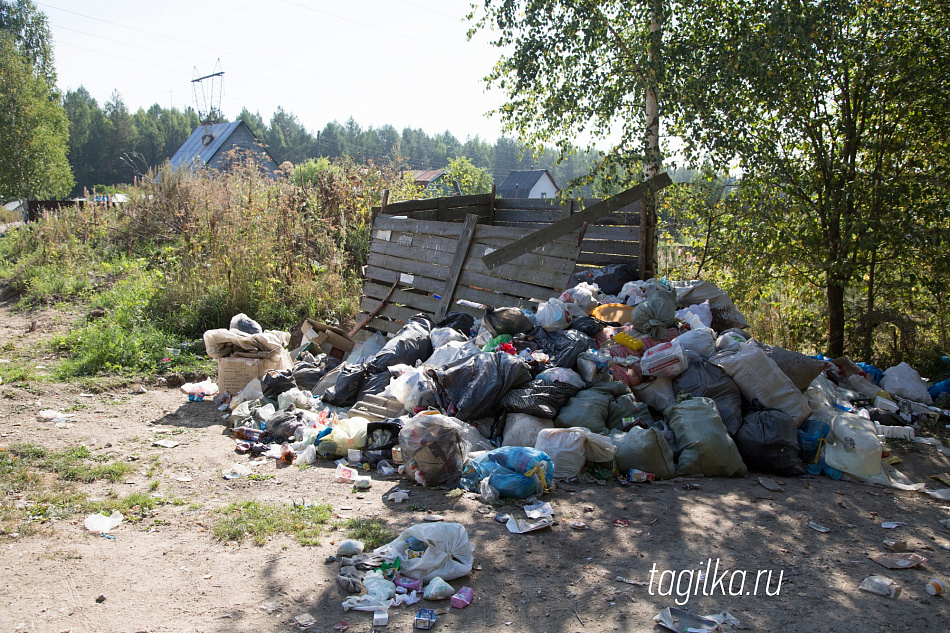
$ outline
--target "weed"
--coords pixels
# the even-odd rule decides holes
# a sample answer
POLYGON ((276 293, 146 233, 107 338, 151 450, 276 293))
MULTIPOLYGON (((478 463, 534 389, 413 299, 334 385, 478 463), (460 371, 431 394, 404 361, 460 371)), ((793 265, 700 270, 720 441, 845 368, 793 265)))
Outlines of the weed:
POLYGON ((0 364, 0 381, 4 384, 21 384, 30 382, 36 379, 30 368, 11 363, 0 364))
POLYGON ((253 481, 265 481, 270 480, 275 478, 275 476, 271 474, 262 474, 254 473, 247 476, 247 479, 253 481))
POLYGON ((347 530, 347 537, 353 539, 359 540, 363 542, 365 546, 365 550, 372 550, 392 541, 395 535, 383 520, 378 518, 351 518, 346 521, 345 526, 347 530))
POLYGON ((328 505, 292 506, 285 504, 266 504, 255 501, 232 502, 218 512, 226 515, 213 526, 212 533, 216 539, 227 542, 232 541, 242 542, 246 537, 252 538, 257 545, 263 545, 269 537, 279 533, 286 533, 295 537, 301 545, 310 546, 318 544, 323 527, 329 522, 332 516, 332 507, 328 505))
POLYGON ((160 480, 154 480, 150 483, 149 488, 149 490, 153 492, 158 490, 160 484, 160 480))
POLYGON ((154 477, 159 470, 160 466, 160 458, 157 454, 150 457, 151 461, 148 468, 145 472, 146 477, 154 477))

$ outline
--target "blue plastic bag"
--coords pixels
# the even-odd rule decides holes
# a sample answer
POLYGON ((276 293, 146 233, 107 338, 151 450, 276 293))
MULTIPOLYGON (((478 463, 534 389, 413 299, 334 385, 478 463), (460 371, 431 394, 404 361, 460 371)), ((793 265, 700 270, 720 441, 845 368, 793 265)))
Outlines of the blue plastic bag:
POLYGON ((806 465, 814 462, 819 450, 822 441, 828 434, 831 428, 829 423, 822 420, 814 419, 809 419, 797 430, 801 459, 806 465))
POLYGON ((870 364, 863 362, 857 362, 857 366, 861 368, 867 375, 869 380, 879 387, 884 375, 882 370, 870 364))
POLYGON ((524 498, 543 492, 553 479, 553 465, 550 457, 542 451, 528 447, 509 446, 492 450, 471 461, 463 473, 460 486, 468 491, 479 492, 481 480, 490 477, 489 485, 497 491, 499 497, 524 498))

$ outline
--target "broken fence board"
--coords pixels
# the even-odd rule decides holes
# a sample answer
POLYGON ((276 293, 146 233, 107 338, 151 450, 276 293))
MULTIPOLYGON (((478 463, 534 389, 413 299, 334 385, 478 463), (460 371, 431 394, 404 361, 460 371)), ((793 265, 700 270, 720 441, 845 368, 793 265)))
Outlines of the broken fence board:
POLYGON ((488 206, 491 202, 491 194, 475 194, 477 195, 453 196, 441 198, 434 198, 397 202, 388 204, 385 210, 385 215, 399 215, 402 213, 410 213, 425 210, 437 210, 441 201, 445 200, 445 208, 450 209, 483 205, 488 206))
POLYGON ((469 254, 478 216, 473 214, 466 215, 459 241, 445 284, 440 305, 435 314, 435 321, 439 322, 444 318, 452 301, 459 276, 469 254))
MULTIPOLYGON (((592 239, 613 239, 617 240, 638 242, 640 233, 639 227, 635 226, 608 226, 591 224, 585 234, 585 240, 592 239)), ((499 226, 522 229, 527 233, 539 230, 545 228, 546 224, 542 223, 520 223, 500 222, 499 226)))
POLYGON ((630 264, 638 266, 639 259, 638 255, 616 255, 596 253, 586 253, 582 252, 578 258, 577 262, 585 267, 594 266, 600 266, 614 264, 630 264))
POLYGON ((586 222, 592 223, 604 216, 632 202, 661 189, 672 183, 668 174, 664 173, 580 212, 572 215, 490 254, 484 260, 485 265, 491 269, 510 261, 519 255, 529 252, 539 245, 578 229, 586 222))
MULTIPOLYGON (((428 294, 423 294, 397 289, 390 298, 389 303, 408 306, 415 308, 419 311, 434 313, 438 308, 439 300, 428 294)), ((388 291, 388 288, 382 285, 369 282, 364 284, 363 291, 364 295, 378 301, 382 299, 388 291)))

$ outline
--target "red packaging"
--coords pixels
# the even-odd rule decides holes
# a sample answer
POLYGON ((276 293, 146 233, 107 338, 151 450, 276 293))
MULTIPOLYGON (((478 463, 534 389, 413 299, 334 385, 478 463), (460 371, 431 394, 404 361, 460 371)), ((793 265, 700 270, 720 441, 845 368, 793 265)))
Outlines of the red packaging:
POLYGON ((473 589, 467 586, 459 589, 457 593, 451 597, 451 606, 455 608, 463 608, 471 604, 473 597, 473 589))

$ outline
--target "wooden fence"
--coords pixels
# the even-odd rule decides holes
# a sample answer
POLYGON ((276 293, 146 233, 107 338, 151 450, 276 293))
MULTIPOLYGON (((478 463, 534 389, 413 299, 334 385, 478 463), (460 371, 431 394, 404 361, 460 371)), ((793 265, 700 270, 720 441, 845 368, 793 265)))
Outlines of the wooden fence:
MULTIPOLYGON (((588 199, 580 203, 573 200, 562 205, 556 200, 514 199, 499 198, 491 194, 482 194, 408 201, 384 205, 373 210, 375 215, 405 216, 410 219, 447 222, 461 222, 467 214, 476 214, 479 224, 536 230, 546 227, 600 201, 596 199, 588 199)), ((639 267, 641 201, 636 201, 594 222, 585 232, 577 262, 578 267, 613 264, 629 264, 639 267)))

